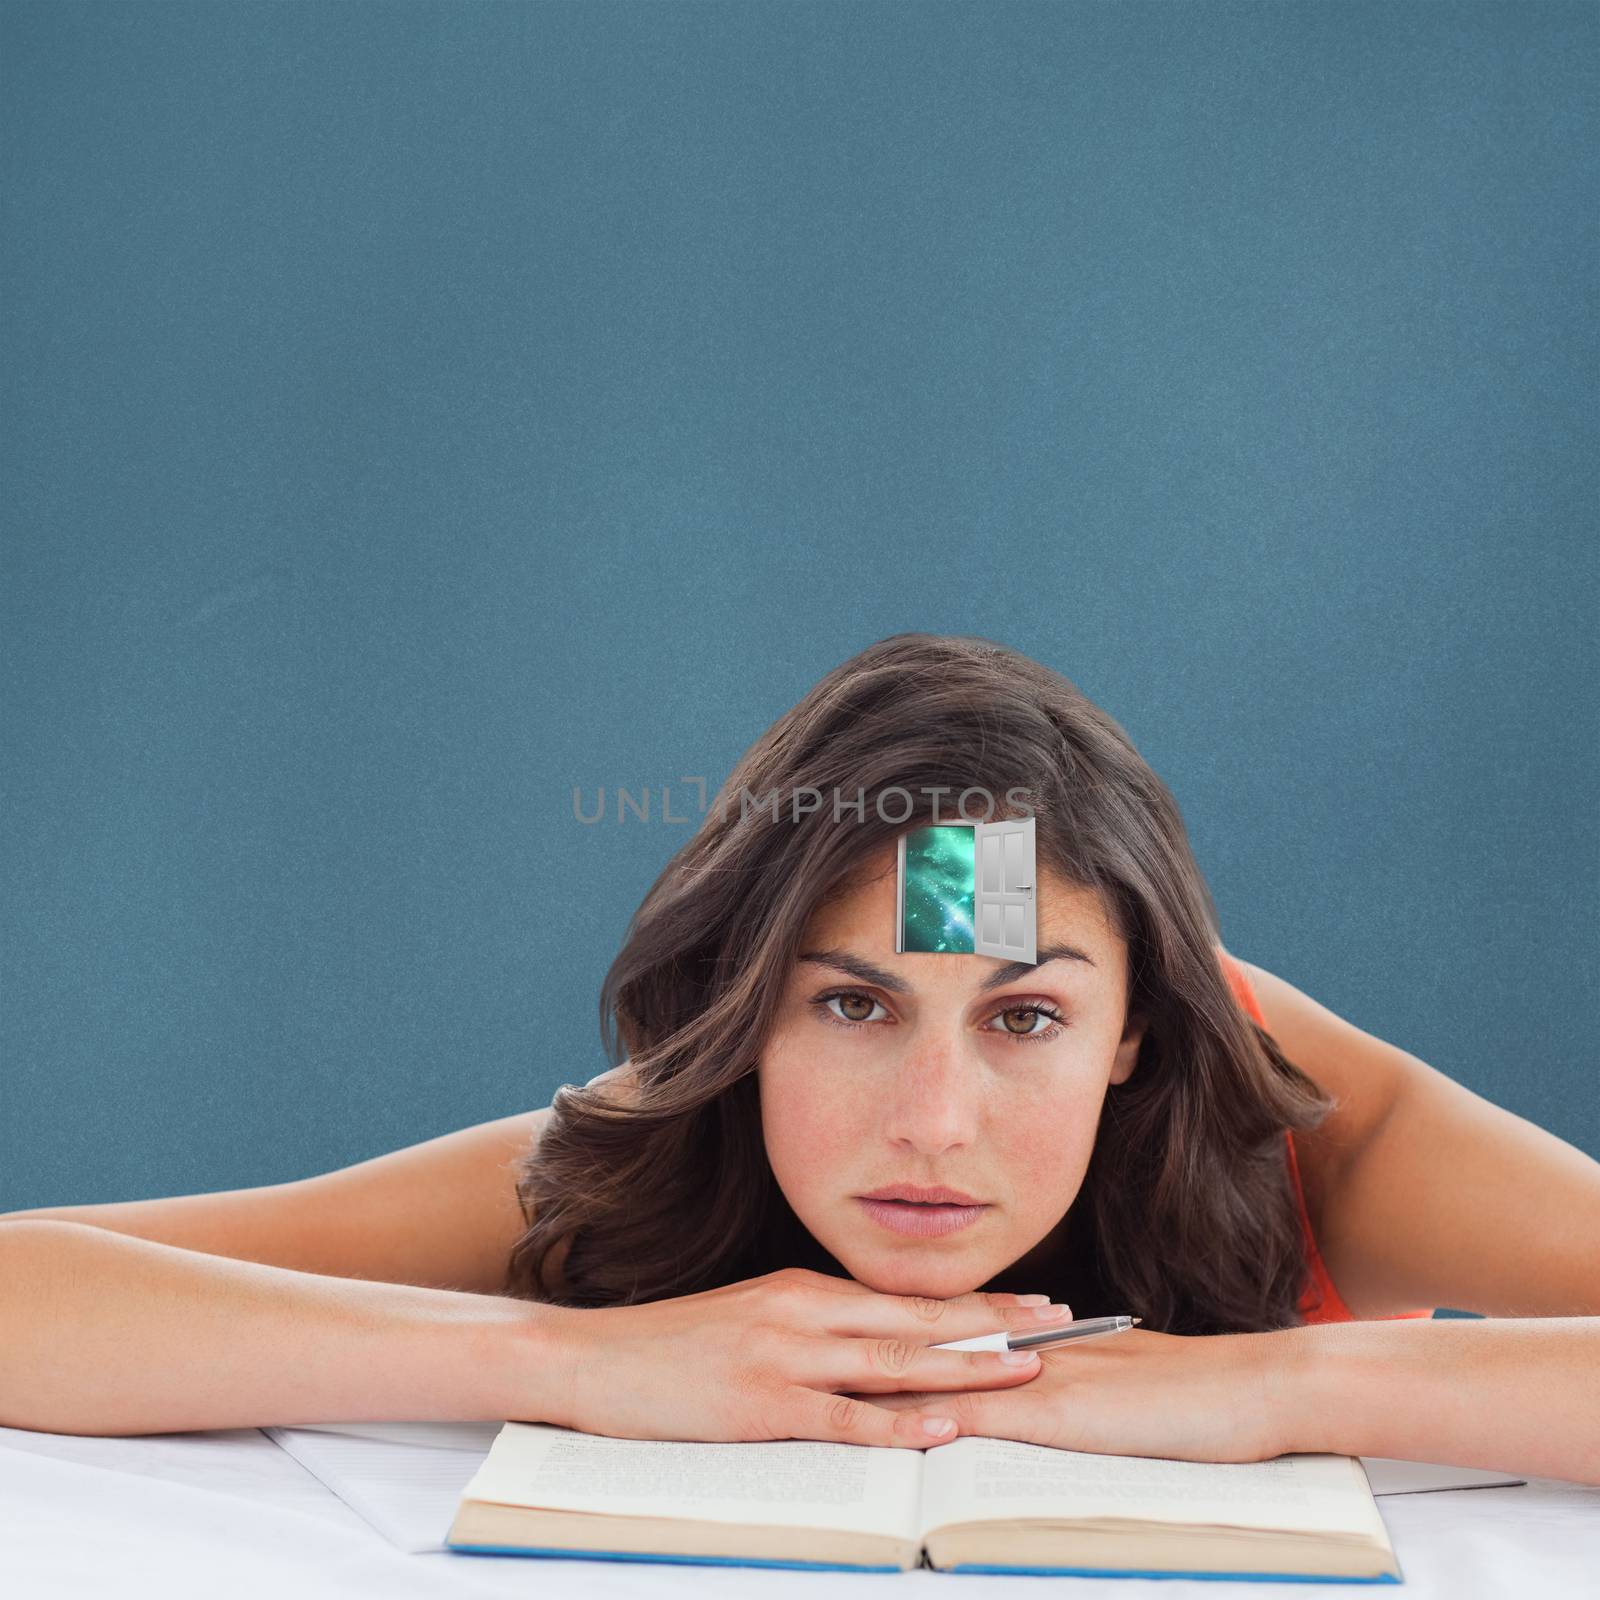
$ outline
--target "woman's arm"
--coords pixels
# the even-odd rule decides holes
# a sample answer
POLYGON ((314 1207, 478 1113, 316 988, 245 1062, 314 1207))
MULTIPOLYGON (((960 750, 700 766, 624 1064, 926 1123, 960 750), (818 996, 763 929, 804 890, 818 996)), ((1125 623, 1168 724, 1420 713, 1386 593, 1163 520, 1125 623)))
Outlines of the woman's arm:
POLYGON ((1261 1336, 1267 1371, 1274 1370, 1283 1401, 1276 1441, 1280 1450, 1325 1450, 1354 1455, 1379 1455, 1566 1478, 1600 1485, 1600 1317, 1361 1322, 1320 1325, 1261 1336))
POLYGON ((503 1287, 509 1254, 526 1225, 516 1193, 516 1165, 535 1146, 552 1110, 546 1107, 457 1130, 320 1175, 258 1187, 141 1200, 72 1205, 0 1214, 0 1225, 19 1220, 64 1220, 187 1250, 309 1273, 493 1294, 503 1287))
MULTIPOLYGON (((0 1213, 0 1224, 22 1220, 64 1220, 202 1253, 319 1274, 493 1294, 504 1289, 509 1254, 528 1226, 517 1192, 517 1176, 529 1151, 536 1149, 554 1110, 549 1105, 454 1131, 323 1174, 257 1187, 137 1200, 68 1205, 0 1213)), ((624 1102, 636 1098, 638 1085, 629 1061, 586 1084, 624 1102)))
POLYGON ((1218 1461, 1251 1461, 1291 1452, 1324 1452, 1417 1459, 1600 1484, 1600 1318, 1351 1322, 1258 1333, 1183 1337, 1136 1330, 1109 1338, 1042 1352, 1041 1370, 1030 1382, 1003 1390, 875 1395, 878 1404, 956 1420, 960 1431, 1089 1452, 1218 1461))
POLYGON ((502 1420, 510 1414, 538 1419, 565 1396, 570 1310, 492 1295, 326 1276, 208 1255, 65 1220, 0 1221, 0 1425, 48 1432, 113 1435, 359 1419, 502 1420))
POLYGON ((1022 1304, 1016 1295, 974 1292, 942 1301, 886 1294, 794 1267, 680 1298, 596 1310, 310 1274, 210 1256, 65 1221, 0 1223, 0 1425, 71 1434, 113 1435, 363 1419, 525 1420, 635 1438, 736 1440, 792 1437, 917 1448, 938 1442, 920 1418, 839 1396, 842 1388, 895 1393, 909 1381, 953 1387, 1014 1384, 1032 1375, 994 1351, 930 1350, 927 1345, 1002 1328, 1036 1330, 1051 1308, 1022 1304))

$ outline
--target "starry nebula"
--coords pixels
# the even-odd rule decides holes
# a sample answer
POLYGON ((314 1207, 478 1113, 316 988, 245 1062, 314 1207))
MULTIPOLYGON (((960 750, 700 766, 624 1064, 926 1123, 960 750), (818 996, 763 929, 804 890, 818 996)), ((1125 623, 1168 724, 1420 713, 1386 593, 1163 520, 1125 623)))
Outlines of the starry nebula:
POLYGON ((938 825, 913 830, 907 833, 904 896, 904 951, 911 952, 975 953, 973 928, 975 877, 974 832, 970 825, 938 825))

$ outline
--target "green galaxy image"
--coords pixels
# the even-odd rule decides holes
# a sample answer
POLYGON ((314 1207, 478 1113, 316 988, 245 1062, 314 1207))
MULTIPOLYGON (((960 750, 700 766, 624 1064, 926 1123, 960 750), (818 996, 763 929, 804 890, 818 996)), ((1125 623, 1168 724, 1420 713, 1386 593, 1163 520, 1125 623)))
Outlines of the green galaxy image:
POLYGON ((974 953, 975 834, 971 825, 935 825, 912 830, 906 836, 904 900, 904 950, 910 952, 974 953))

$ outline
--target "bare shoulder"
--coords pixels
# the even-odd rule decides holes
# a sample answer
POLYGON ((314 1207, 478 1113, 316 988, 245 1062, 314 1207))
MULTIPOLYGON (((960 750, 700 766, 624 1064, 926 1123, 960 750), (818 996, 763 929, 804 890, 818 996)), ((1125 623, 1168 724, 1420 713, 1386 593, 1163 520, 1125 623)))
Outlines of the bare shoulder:
POLYGON ((1261 966, 1235 955, 1257 996, 1270 1033, 1285 1056, 1315 1082, 1333 1102, 1330 1113, 1316 1133, 1296 1137, 1308 1190, 1322 1190, 1335 1171, 1353 1159, 1374 1139, 1407 1089, 1434 1075, 1431 1068, 1414 1055, 1347 1020, 1298 987, 1261 966))
POLYGON ((1321 1253, 1346 1302, 1360 1316, 1386 1316, 1417 1307, 1444 1306, 1514 1317, 1589 1315, 1597 1308, 1593 1241, 1600 1226, 1600 1164, 1554 1134, 1485 1098, 1419 1057, 1356 1026, 1290 983, 1257 965, 1243 963, 1271 1032, 1285 1057, 1303 1069, 1334 1101, 1325 1125, 1295 1138, 1307 1206, 1321 1253))

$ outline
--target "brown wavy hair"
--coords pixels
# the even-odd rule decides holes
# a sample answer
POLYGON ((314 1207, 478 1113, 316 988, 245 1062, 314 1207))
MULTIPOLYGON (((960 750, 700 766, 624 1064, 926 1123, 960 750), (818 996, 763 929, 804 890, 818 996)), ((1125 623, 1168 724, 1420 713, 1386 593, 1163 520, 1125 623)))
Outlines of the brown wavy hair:
POLYGON ((1173 797, 1117 723, 1060 674, 1011 649, 980 638, 904 633, 882 639, 834 669, 745 752, 700 824, 644 896, 600 991, 601 1036, 610 1062, 630 1064, 631 1093, 562 1085, 539 1143, 520 1162, 517 1188, 528 1228, 509 1256, 506 1293, 587 1308, 689 1294, 796 1264, 848 1275, 797 1220, 769 1167, 761 1128, 756 1069, 811 913, 902 831, 934 820, 924 790, 944 790, 939 820, 950 822, 962 790, 987 790, 999 815, 1034 814, 1038 863, 1098 895, 1129 952, 1129 1010, 1147 1022, 1134 1074, 1108 1091, 1091 1158, 1051 1260, 1023 1286, 999 1273, 986 1287, 1048 1291, 1083 1314, 1133 1311, 1158 1330, 1189 1333, 1257 1330, 1294 1324, 1307 1268, 1284 1133, 1316 1126, 1329 1103, 1236 1003, 1218 960, 1219 922, 1173 797), (880 818, 875 797, 897 786, 918 802, 904 819, 896 796, 880 818), (793 794, 811 789, 828 798, 796 816, 793 794))

